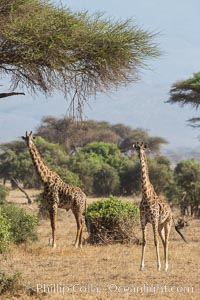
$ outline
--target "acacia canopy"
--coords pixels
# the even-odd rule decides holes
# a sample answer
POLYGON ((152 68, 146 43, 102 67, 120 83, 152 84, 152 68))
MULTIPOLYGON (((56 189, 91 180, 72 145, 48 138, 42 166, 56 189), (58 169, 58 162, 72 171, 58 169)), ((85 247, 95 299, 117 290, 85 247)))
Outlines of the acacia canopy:
MULTIPOLYGON (((200 104, 200 72, 196 73, 192 76, 192 77, 182 81, 179 81, 173 84, 171 89, 170 92, 170 97, 168 101, 168 102, 172 104, 177 103, 183 106, 187 104, 191 104, 194 108, 198 109, 198 108, 200 104)), ((189 119, 190 125, 194 127, 199 127, 200 125, 200 118, 196 116, 196 118, 189 119)))
POLYGON ((42 119, 42 124, 37 128, 36 134, 42 137, 46 140, 53 143, 62 145, 63 149, 69 154, 77 151, 81 147, 85 146, 89 143, 94 142, 103 142, 108 143, 117 144, 122 153, 126 153, 131 149, 133 149, 132 145, 134 141, 141 140, 148 144, 149 147, 153 153, 159 153, 162 144, 166 144, 168 142, 161 137, 150 136, 146 130, 138 128, 134 129, 130 127, 123 124, 112 124, 108 122, 102 121, 87 120, 80 122, 74 122, 72 118, 56 118, 51 116, 47 116, 42 119))
POLYGON ((8 75, 11 80, 10 88, 14 90, 18 88, 36 93, 41 92, 49 96, 55 91, 60 91, 70 100, 72 111, 78 109, 78 113, 82 113, 83 105, 90 95, 94 95, 98 92, 105 92, 111 88, 134 81, 138 78, 139 67, 146 66, 146 59, 159 56, 159 52, 154 42, 154 34, 144 30, 135 25, 132 20, 118 21, 107 19, 101 14, 88 15, 88 12, 74 13, 69 9, 54 5, 48 1, 36 0, 0 0, 0 76, 8 75))

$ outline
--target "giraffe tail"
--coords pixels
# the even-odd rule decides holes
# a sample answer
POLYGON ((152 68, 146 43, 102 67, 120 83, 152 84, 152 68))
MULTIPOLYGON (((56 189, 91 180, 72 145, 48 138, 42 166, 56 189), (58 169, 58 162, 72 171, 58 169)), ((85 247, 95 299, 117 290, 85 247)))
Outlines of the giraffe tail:
POLYGON ((172 217, 174 225, 176 231, 181 237, 185 243, 188 243, 184 236, 183 235, 180 231, 179 227, 177 226, 179 225, 176 225, 173 217, 172 217))
POLYGON ((85 213, 84 214, 85 218, 85 222, 86 228, 89 234, 90 232, 90 221, 87 215, 87 202, 85 199, 85 213))

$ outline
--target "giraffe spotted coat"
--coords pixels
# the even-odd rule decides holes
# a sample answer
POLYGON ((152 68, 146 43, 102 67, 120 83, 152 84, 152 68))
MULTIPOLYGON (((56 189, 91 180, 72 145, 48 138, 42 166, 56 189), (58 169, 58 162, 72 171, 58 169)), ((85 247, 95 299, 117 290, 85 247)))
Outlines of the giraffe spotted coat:
POLYGON ((68 210, 71 209, 75 217, 77 225, 77 231, 75 243, 75 247, 82 247, 82 241, 83 219, 82 214, 83 210, 86 206, 86 196, 84 192, 78 187, 67 184, 63 182, 63 181, 57 173, 51 170, 46 166, 41 157, 33 141, 34 137, 33 138, 32 132, 28 133, 26 131, 26 135, 22 138, 26 141, 33 163, 38 174, 42 182, 44 187, 44 191, 43 195, 45 204, 49 212, 51 224, 52 232, 52 247, 56 247, 56 226, 57 208, 60 208, 68 210))

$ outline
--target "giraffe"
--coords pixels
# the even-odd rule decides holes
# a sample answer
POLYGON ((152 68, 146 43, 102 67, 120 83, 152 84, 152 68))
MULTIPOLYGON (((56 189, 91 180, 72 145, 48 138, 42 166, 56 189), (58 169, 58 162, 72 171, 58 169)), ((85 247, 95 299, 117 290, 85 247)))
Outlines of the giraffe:
POLYGON ((31 133, 26 132, 25 136, 22 136, 26 143, 30 153, 33 163, 40 178, 43 184, 44 188, 44 196, 45 204, 49 212, 50 219, 52 232, 52 247, 55 248, 56 246, 56 227, 57 209, 60 208, 68 210, 71 209, 75 217, 77 225, 77 231, 75 243, 75 248, 82 247, 82 235, 83 225, 82 214, 84 205, 86 209, 86 196, 80 188, 64 183, 58 174, 47 167, 43 161, 33 141, 34 137, 31 130, 31 133))
MULTIPOLYGON (((171 209, 168 203, 158 196, 155 191, 153 186, 150 181, 146 155, 145 150, 147 146, 143 143, 136 142, 138 143, 133 144, 133 148, 137 151, 140 161, 141 169, 141 179, 142 199, 140 203, 140 218, 142 233, 142 254, 140 266, 140 270, 144 270, 144 260, 146 244, 146 227, 147 223, 151 223, 153 228, 154 242, 156 250, 157 264, 157 269, 160 270, 161 266, 159 250, 159 235, 163 245, 164 251, 165 267, 165 271, 169 270, 168 269, 168 250, 169 236, 171 228, 173 218, 171 209)), ((176 231, 177 231, 185 242, 186 241, 183 235, 179 231, 179 227, 175 226, 176 231)))

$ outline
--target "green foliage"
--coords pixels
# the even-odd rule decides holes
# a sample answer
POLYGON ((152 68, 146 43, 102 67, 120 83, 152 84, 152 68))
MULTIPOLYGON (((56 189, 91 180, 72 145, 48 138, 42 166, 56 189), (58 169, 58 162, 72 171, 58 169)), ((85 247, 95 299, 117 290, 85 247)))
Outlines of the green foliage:
POLYGON ((17 207, 13 205, 7 205, 2 207, 2 210, 5 215, 9 221, 10 227, 10 237, 12 241, 16 244, 25 243, 23 242, 33 241, 37 240, 37 236, 36 227, 38 224, 38 219, 34 216, 27 214, 24 210, 17 207))
MULTIPOLYGON (((20 181, 22 181, 25 188, 41 188, 41 183, 37 174, 30 155, 28 148, 24 147, 24 143, 19 143, 13 142, 1 145, 1 148, 4 152, 0 156, 0 176, 7 179, 16 178, 20 181), (23 144, 23 146, 19 145, 23 144)), ((79 185, 79 180, 78 176, 67 169, 67 156, 61 146, 45 141, 42 137, 37 137, 35 141, 42 158, 49 168, 57 172, 65 182, 70 184, 79 185)))
POLYGON ((0 154, 0 176, 5 179, 11 179, 12 175, 14 177, 16 174, 16 169, 17 169, 19 165, 18 166, 17 156, 14 150, 13 150, 8 147, 7 149, 6 147, 2 145, 1 149, 5 151, 4 152, 0 154))
POLYGON ((200 104, 199 100, 200 86, 200 72, 194 74, 191 78, 181 81, 179 81, 173 84, 172 88, 170 91, 170 97, 169 102, 171 103, 175 103, 177 102, 183 104, 181 105, 190 104, 194 106, 194 107, 198 108, 199 104, 200 104))
POLYGON ((134 234, 134 226, 138 223, 139 217, 139 208, 128 201, 119 199, 114 197, 110 197, 96 201, 89 205, 87 209, 87 214, 88 222, 90 230, 89 243, 102 243, 106 244, 111 243, 123 243, 138 242, 138 240, 134 234))
POLYGON ((95 154, 84 153, 81 151, 74 155, 69 158, 68 163, 68 167, 72 172, 77 174, 79 177, 81 182, 80 185, 87 194, 92 194, 93 192, 93 185, 94 177, 96 172, 101 169, 102 163, 102 159, 95 154))
POLYGON ((102 199, 94 202, 88 205, 87 210, 87 217, 90 219, 97 218, 108 219, 111 221, 119 221, 123 219, 131 218, 135 219, 135 222, 137 220, 139 215, 139 211, 138 207, 134 205, 130 202, 129 201, 120 199, 112 196, 112 197, 102 199))
POLYGON ((118 173, 113 167, 108 165, 109 164, 103 164, 101 169, 95 174, 93 185, 93 191, 96 195, 100 196, 104 195, 108 195, 112 194, 117 195, 119 192, 120 183, 120 179, 118 173))
MULTIPOLYGON (((89 195, 93 194, 100 195, 107 195, 114 194, 116 195, 120 193, 128 195, 140 192, 140 167, 137 162, 132 163, 132 157, 127 155, 129 152, 122 154, 119 148, 116 144, 103 142, 92 142, 80 148, 69 157, 60 145, 48 142, 41 137, 37 137, 35 142, 45 164, 51 169, 60 175, 64 182, 80 187, 89 195)), ((25 188, 29 188, 33 187, 38 188, 42 185, 37 174, 29 153, 28 149, 16 142, 0 145, 3 151, 0 155, 0 176, 9 179, 16 178, 23 183, 25 188)), ((158 157, 157 160, 149 160, 151 177, 155 184, 157 192, 163 192, 170 179, 170 173, 169 162, 163 157, 158 157)), ((114 125, 116 133, 128 132, 132 130, 121 125, 114 125)), ((101 122, 101 128, 108 126, 106 122, 101 122)), ((153 148, 156 149, 156 144, 153 148)), ((139 134, 140 130, 136 132, 139 134)))
POLYGON ((199 90, 200 84, 200 72, 196 72, 198 73, 194 73, 192 78, 190 78, 184 81, 186 85, 187 84, 189 84, 187 85, 194 89, 199 90))
POLYGON ((12 275, 8 275, 5 273, 1 271, 0 272, 0 295, 7 293, 11 294, 9 293, 15 292, 15 294, 18 289, 21 289, 21 282, 22 278, 20 273, 18 272, 16 272, 12 275))
POLYGON ((2 145, 1 144, 1 148, 4 152, 0 155, 0 177, 11 180, 13 178, 11 177, 17 178, 17 179, 22 181, 25 187, 39 187, 40 185, 36 175, 34 171, 33 165, 31 160, 29 152, 23 147, 20 152, 19 150, 18 152, 18 144, 15 149, 14 144, 16 143, 10 143, 2 145))
POLYGON ((197 162, 193 159, 189 159, 191 160, 185 160, 178 163, 175 169, 175 172, 176 180, 179 186, 185 189, 189 192, 193 189, 196 183, 196 182, 200 181, 200 163, 197 162))
POLYGON ((7 202, 6 200, 7 194, 8 196, 8 191, 6 187, 2 185, 0 185, 0 205, 2 205, 6 203, 7 202))
POLYGON ((1 207, 0 208, 0 253, 4 253, 8 249, 10 241, 10 228, 11 226, 7 217, 5 213, 1 207))
POLYGON ((159 156, 154 159, 150 159, 148 160, 149 170, 149 175, 152 183, 154 187, 156 192, 159 194, 165 193, 165 192, 169 186, 173 183, 173 173, 170 167, 170 164, 167 158, 162 156, 159 156))
POLYGON ((123 159, 120 155, 120 151, 116 145, 103 142, 94 142, 88 144, 81 149, 81 152, 90 157, 94 157, 92 158, 99 162, 95 166, 99 166, 95 171, 92 175, 93 177, 93 188, 92 192, 97 195, 104 195, 115 194, 119 193, 120 181, 117 169, 119 169, 121 163, 122 163, 123 159))
POLYGON ((17 244, 23 243, 29 241, 33 241, 37 239, 36 225, 37 226, 38 225, 38 221, 36 217, 28 214, 22 209, 19 208, 13 205, 10 205, 6 203, 2 203, 1 207, 0 208, 0 251, 1 253, 6 252, 11 241, 17 244))
MULTIPOLYGON (((132 141, 143 138, 151 145, 153 153, 157 153, 161 144, 166 142, 160 138, 150 137, 146 131, 139 129, 133 129, 122 124, 111 125, 109 122, 102 122, 88 121, 76 126, 71 119, 56 119, 52 117, 48 117, 44 119, 44 124, 40 126, 38 131, 43 137, 37 136, 35 142, 38 149, 44 162, 49 168, 58 173, 64 182, 80 187, 89 195, 93 194, 102 195, 117 194, 119 193, 128 195, 140 192, 140 179, 138 162, 133 164, 131 159, 135 159, 132 153, 132 141), (99 141, 103 137, 116 143, 111 142, 99 141)), ((41 183, 33 165, 29 152, 24 143, 16 142, 7 143, 0 146, 2 152, 0 155, 0 177, 7 179, 15 178, 19 181, 23 182, 24 188, 41 188, 41 183)), ((166 171, 161 174, 165 180, 168 166, 166 162, 159 161, 153 169, 157 170, 157 165, 165 167, 166 171)), ((157 176, 159 184, 158 189, 163 191, 162 178, 157 176)))
MULTIPOLYGON (((185 203, 186 207, 190 206, 191 210, 191 215, 199 215, 200 195, 200 163, 199 163, 193 159, 189 159, 191 160, 185 160, 177 164, 177 165, 174 171, 176 185, 179 187, 179 193, 181 193, 186 192, 187 198, 187 202, 185 203)), ((181 198, 180 196, 180 202, 181 200, 182 196, 181 198)))
POLYGON ((103 162, 115 167, 117 166, 120 158, 120 153, 121 155, 119 148, 116 146, 118 145, 102 142, 94 142, 88 144, 80 150, 84 153, 88 153, 91 154, 95 153, 97 156, 102 158, 103 162))
MULTIPOLYGON (((149 174, 150 180, 158 194, 165 194, 168 188, 173 182, 173 172, 170 167, 170 163, 169 163, 168 159, 162 156, 158 156, 153 159, 148 158, 148 162, 149 174)), ((140 163, 137 157, 133 157, 135 158, 133 162, 124 165, 120 173, 121 183, 121 193, 130 195, 134 193, 138 194, 141 193, 141 168, 140 163)))
POLYGON ((0 67, 1 75, 10 74, 14 88, 20 85, 30 89, 34 92, 38 90, 46 94, 49 94, 56 90, 62 91, 64 94, 72 97, 72 108, 77 104, 78 113, 81 113, 83 104, 86 99, 93 94, 99 91, 105 91, 114 86, 118 86, 136 80, 138 76, 138 68, 146 65, 146 59, 159 56, 159 52, 153 40, 155 35, 142 29, 134 25, 131 20, 119 21, 114 21, 110 18, 106 19, 99 12, 91 16, 86 12, 74 13, 63 7, 57 7, 48 1, 36 0, 19 0, 15 1, 11 0, 1 0, 0 5, 0 34, 2 39, 0 67))
POLYGON ((65 183, 68 184, 76 186, 81 186, 81 182, 79 178, 78 174, 76 174, 69 170, 59 167, 55 168, 54 166, 53 170, 56 171, 65 183))
MULTIPOLYGON (((188 104, 196 108, 196 109, 199 107, 200 103, 200 72, 193 74, 193 77, 181 81, 175 82, 170 90, 170 97, 168 101, 168 102, 172 104, 177 103, 183 106, 188 104)), ((196 117, 189 120, 191 126, 195 127, 199 127, 200 118, 196 117)))
POLYGON ((139 161, 129 161, 128 163, 124 164, 120 172, 120 180, 121 186, 120 184, 121 194, 126 195, 132 195, 133 193, 138 194, 141 192, 141 188, 140 186, 141 180, 141 176, 140 165, 139 161))
POLYGON ((174 179, 171 184, 168 185, 165 190, 165 195, 168 200, 168 202, 169 202, 175 205, 179 205, 181 204, 181 200, 183 196, 183 190, 179 187, 181 186, 178 186, 175 180, 175 176, 174 175, 174 179))
POLYGON ((34 142, 38 148, 40 153, 45 157, 45 160, 49 167, 56 165, 60 165, 61 167, 64 163, 65 165, 66 158, 66 154, 60 145, 46 141, 46 140, 39 136, 37 136, 34 142))
POLYGON ((118 194, 120 185, 119 171, 122 166, 128 158, 126 157, 122 157, 120 151, 116 145, 108 143, 102 142, 94 142, 88 144, 80 149, 77 153, 70 157, 68 164, 68 168, 73 172, 77 174, 82 182, 81 186, 83 187, 84 191, 88 194, 106 195, 113 194, 118 194))
POLYGON ((13 177, 18 179, 18 180, 23 182, 24 188, 34 188, 32 187, 40 188, 41 186, 41 184, 37 175, 29 153, 27 149, 26 150, 18 155, 17 156, 18 165, 16 169, 15 167, 14 173, 16 173, 17 177, 11 176, 13 177))

